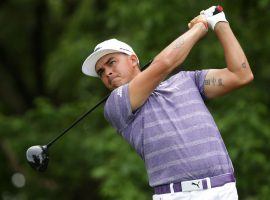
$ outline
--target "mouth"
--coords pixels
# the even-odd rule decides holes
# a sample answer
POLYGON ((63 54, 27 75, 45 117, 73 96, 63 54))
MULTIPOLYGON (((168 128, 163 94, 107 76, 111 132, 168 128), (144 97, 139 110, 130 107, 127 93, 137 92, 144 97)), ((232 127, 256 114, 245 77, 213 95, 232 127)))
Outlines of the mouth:
POLYGON ((109 80, 109 82, 111 85, 115 82, 121 77, 118 76, 113 76, 115 77, 110 77, 109 80))

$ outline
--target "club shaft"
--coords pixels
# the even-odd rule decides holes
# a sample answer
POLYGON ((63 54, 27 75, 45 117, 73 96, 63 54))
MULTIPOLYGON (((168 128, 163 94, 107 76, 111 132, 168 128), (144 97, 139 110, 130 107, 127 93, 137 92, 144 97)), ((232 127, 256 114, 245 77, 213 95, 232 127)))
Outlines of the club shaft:
MULTIPOLYGON (((48 148, 60 138, 64 135, 71 129, 76 125, 88 115, 93 111, 100 105, 106 101, 110 95, 109 93, 107 96, 106 96, 94 106, 81 116, 75 121, 72 124, 72 125, 67 128, 60 134, 46 145, 47 147, 48 148)), ((150 60, 147 64, 143 66, 142 70, 143 70, 151 64, 152 60, 150 60)))
POLYGON ((100 105, 104 102, 106 101, 109 96, 108 94, 106 97, 105 97, 93 107, 81 116, 75 121, 73 122, 71 126, 67 128, 58 136, 46 145, 48 146, 46 147, 49 147, 60 138, 65 134, 78 123, 88 115, 100 105))

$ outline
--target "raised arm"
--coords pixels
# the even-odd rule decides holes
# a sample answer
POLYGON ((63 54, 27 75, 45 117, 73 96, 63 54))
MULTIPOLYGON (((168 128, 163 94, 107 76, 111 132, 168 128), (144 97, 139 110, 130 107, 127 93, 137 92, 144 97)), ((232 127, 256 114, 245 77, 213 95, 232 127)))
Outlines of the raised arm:
POLYGON ((220 22, 216 25, 214 30, 224 50, 225 58, 227 67, 223 69, 210 69, 207 75, 204 83, 204 87, 205 95, 209 98, 214 98, 225 94, 235 89, 245 85, 253 80, 253 75, 250 67, 246 57, 239 43, 233 33, 228 23, 224 22, 220 22))
POLYGON ((192 48, 198 41, 202 37, 206 34, 207 30, 203 23, 198 23, 192 27, 192 28, 172 42, 172 43, 159 53, 154 59, 150 66, 145 70, 137 75, 129 84, 129 93, 131 106, 133 111, 142 105, 147 99, 153 91, 159 84, 163 80, 165 79, 167 75, 171 73, 175 68, 183 62, 189 53, 192 48))

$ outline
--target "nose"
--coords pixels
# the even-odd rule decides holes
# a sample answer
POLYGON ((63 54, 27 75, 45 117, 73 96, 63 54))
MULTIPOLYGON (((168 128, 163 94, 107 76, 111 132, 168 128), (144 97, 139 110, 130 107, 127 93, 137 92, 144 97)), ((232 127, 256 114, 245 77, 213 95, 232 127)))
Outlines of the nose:
POLYGON ((106 76, 108 76, 108 77, 112 75, 113 73, 112 74, 112 69, 111 68, 107 68, 105 72, 106 76))

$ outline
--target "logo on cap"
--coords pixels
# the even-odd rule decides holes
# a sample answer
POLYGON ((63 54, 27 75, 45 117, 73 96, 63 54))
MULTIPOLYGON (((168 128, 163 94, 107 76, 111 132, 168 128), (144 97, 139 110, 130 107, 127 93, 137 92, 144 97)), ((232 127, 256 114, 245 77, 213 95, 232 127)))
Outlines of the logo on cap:
POLYGON ((102 48, 103 47, 99 47, 95 48, 94 52, 95 52, 102 48))
POLYGON ((121 50, 124 50, 132 53, 130 50, 120 47, 121 50))

